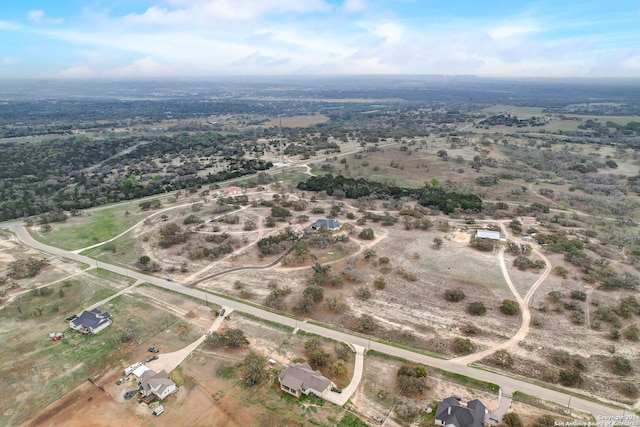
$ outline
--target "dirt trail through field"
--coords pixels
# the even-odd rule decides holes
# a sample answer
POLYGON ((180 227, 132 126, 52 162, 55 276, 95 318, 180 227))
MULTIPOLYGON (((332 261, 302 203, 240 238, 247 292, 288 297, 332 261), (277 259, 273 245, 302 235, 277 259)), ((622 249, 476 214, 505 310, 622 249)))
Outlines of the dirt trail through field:
MULTIPOLYGON (((494 345, 486 350, 450 360, 453 362, 467 365, 475 362, 493 354, 497 350, 510 348, 517 344, 525 338, 529 332, 531 316, 530 303, 538 287, 545 281, 551 270, 551 262, 537 249, 533 249, 533 253, 540 257, 545 263, 546 267, 544 271, 538 279, 529 290, 523 299, 519 294, 512 281, 506 266, 504 256, 505 246, 499 252, 499 260, 502 273, 510 289, 519 305, 522 316, 521 326, 515 335, 514 335, 506 342, 494 345)), ((505 235, 506 236, 517 243, 523 243, 520 239, 513 236, 509 236, 503 221, 500 225, 505 235)))

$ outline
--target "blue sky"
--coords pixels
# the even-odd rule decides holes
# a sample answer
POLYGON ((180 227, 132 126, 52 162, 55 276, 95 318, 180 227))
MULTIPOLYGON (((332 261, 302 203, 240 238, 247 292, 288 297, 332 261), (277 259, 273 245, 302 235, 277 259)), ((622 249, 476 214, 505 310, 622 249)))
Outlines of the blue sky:
POLYGON ((124 78, 192 76, 308 74, 469 74, 503 77, 640 77, 640 5, 639 1, 547 0, 530 1, 470 0, 28 0, 14 1, 4 0, 0 6, 0 78, 22 77, 27 78, 124 78))

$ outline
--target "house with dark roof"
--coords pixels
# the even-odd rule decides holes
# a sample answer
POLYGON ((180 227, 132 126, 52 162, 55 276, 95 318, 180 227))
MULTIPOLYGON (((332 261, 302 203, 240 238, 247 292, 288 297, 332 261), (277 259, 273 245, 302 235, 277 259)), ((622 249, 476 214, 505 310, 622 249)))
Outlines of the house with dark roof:
POLYGON ((340 221, 333 219, 319 219, 312 224, 311 224, 310 228, 315 231, 322 229, 326 229, 330 231, 336 231, 340 229, 341 225, 340 221))
POLYGON ((466 407, 461 405, 459 400, 452 396, 445 399, 438 404, 435 416, 435 424, 447 427, 483 427, 485 418, 486 408, 479 400, 475 399, 468 402, 466 407))
POLYGON ((107 311, 103 313, 96 309, 91 309, 93 310, 84 311, 79 315, 69 321, 69 326, 73 329, 85 334, 96 334, 98 333, 107 327, 112 323, 111 316, 107 311))
POLYGON ((308 363, 295 363, 286 368, 278 377, 282 390, 299 398, 301 394, 309 394, 322 395, 331 384, 331 381, 325 377, 318 371, 314 371, 308 363))

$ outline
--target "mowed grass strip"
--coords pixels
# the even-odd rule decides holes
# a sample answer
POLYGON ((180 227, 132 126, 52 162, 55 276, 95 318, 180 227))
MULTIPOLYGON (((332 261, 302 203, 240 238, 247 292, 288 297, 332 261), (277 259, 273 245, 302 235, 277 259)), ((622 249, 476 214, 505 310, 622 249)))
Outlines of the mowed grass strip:
POLYGON ((142 220, 153 212, 137 212, 126 215, 127 209, 133 210, 133 207, 128 204, 121 206, 116 206, 112 208, 92 212, 90 217, 74 218, 70 218, 67 223, 56 224, 52 224, 53 228, 51 232, 37 234, 34 237, 43 242, 54 246, 69 250, 75 250, 90 246, 110 239, 117 236, 142 220))

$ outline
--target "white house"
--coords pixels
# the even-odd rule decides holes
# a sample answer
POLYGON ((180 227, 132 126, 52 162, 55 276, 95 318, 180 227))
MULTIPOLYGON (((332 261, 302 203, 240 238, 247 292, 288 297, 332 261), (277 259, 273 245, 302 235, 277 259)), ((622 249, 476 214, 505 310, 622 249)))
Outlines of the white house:
POLYGON ((162 400, 177 390, 177 386, 170 378, 169 374, 165 371, 156 372, 139 362, 126 369, 132 368, 131 373, 138 378, 138 383, 142 390, 141 392, 144 397, 151 397, 152 395, 162 400))

